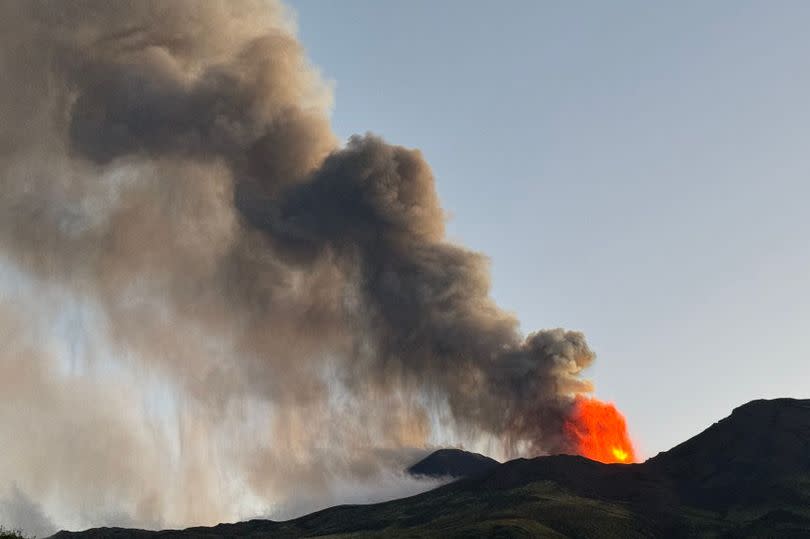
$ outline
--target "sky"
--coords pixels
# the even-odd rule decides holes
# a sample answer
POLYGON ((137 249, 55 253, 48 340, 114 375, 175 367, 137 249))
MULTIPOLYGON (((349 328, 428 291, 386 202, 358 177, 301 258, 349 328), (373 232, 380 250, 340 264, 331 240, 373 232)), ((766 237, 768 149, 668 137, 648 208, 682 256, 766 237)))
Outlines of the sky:
POLYGON ((289 0, 297 16, 299 35, 312 61, 334 85, 333 127, 342 138, 371 130, 393 143, 421 149, 434 171, 452 239, 491 256, 495 299, 521 318, 523 332, 559 326, 584 331, 599 360, 589 373, 598 397, 615 402, 625 413, 642 455, 650 457, 697 433, 753 398, 810 397, 810 224, 807 150, 810 137, 809 3, 796 1, 766 2, 737 1, 656 3, 638 1, 598 2, 511 1, 497 4, 454 0, 398 2, 289 0))

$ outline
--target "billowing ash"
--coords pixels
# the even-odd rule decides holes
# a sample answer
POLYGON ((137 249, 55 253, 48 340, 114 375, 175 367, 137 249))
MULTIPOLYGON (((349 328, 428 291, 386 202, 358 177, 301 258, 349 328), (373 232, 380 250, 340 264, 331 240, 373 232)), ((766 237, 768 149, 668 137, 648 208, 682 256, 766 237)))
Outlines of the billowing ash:
POLYGON ((594 360, 582 334, 557 329, 520 336, 516 319, 493 303, 486 257, 446 241, 442 211, 430 169, 418 151, 391 145, 374 135, 357 136, 341 147, 329 126, 330 91, 305 59, 282 5, 263 1, 11 1, 0 3, 0 247, 2 251, 0 386, 5 404, 0 412, 0 482, 15 480, 14 495, 26 494, 78 525, 130 522, 144 526, 201 523, 245 517, 258 510, 300 509, 295 501, 338 492, 353 481, 370 484, 402 464, 403 448, 480 442, 505 456, 567 450, 562 425, 575 393, 591 390, 578 374, 594 360))

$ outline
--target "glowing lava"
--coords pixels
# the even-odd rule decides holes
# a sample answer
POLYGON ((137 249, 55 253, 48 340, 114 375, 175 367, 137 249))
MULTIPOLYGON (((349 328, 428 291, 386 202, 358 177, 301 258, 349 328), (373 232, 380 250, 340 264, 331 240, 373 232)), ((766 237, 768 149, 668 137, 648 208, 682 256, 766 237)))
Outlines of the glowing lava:
POLYGON ((613 448, 612 449, 612 453, 615 458, 620 462, 626 462, 628 457, 629 456, 627 452, 620 448, 616 447, 615 447, 613 448))
POLYGON ((579 454, 588 458, 605 463, 630 463, 635 462, 635 455, 633 446, 628 433, 625 419, 613 404, 600 401, 596 399, 578 395, 575 400, 571 414, 567 419, 564 426, 565 433, 574 451, 579 454))

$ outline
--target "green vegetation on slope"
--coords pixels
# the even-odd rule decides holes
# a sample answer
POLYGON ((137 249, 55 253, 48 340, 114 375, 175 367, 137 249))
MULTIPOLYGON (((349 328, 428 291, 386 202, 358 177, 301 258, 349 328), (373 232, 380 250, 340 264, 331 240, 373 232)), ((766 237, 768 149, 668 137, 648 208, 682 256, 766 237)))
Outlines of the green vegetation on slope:
POLYGON ((451 538, 484 537, 605 537, 652 537, 654 529, 646 522, 638 517, 624 504, 578 497, 549 482, 537 482, 519 488, 478 492, 449 489, 383 504, 334 508, 289 522, 278 524, 272 532, 274 537, 324 536, 333 537, 447 537, 451 538))

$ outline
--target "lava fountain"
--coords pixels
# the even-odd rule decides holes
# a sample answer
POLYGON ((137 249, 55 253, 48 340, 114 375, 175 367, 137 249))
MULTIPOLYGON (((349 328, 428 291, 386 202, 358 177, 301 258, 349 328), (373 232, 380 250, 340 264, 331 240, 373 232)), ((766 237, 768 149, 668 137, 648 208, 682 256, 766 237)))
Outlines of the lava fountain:
POLYGON ((627 429, 625 418, 612 403, 603 402, 595 398, 577 395, 573 404, 572 412, 564 424, 564 431, 574 452, 590 459, 605 463, 631 463, 636 461, 635 451, 627 429))

